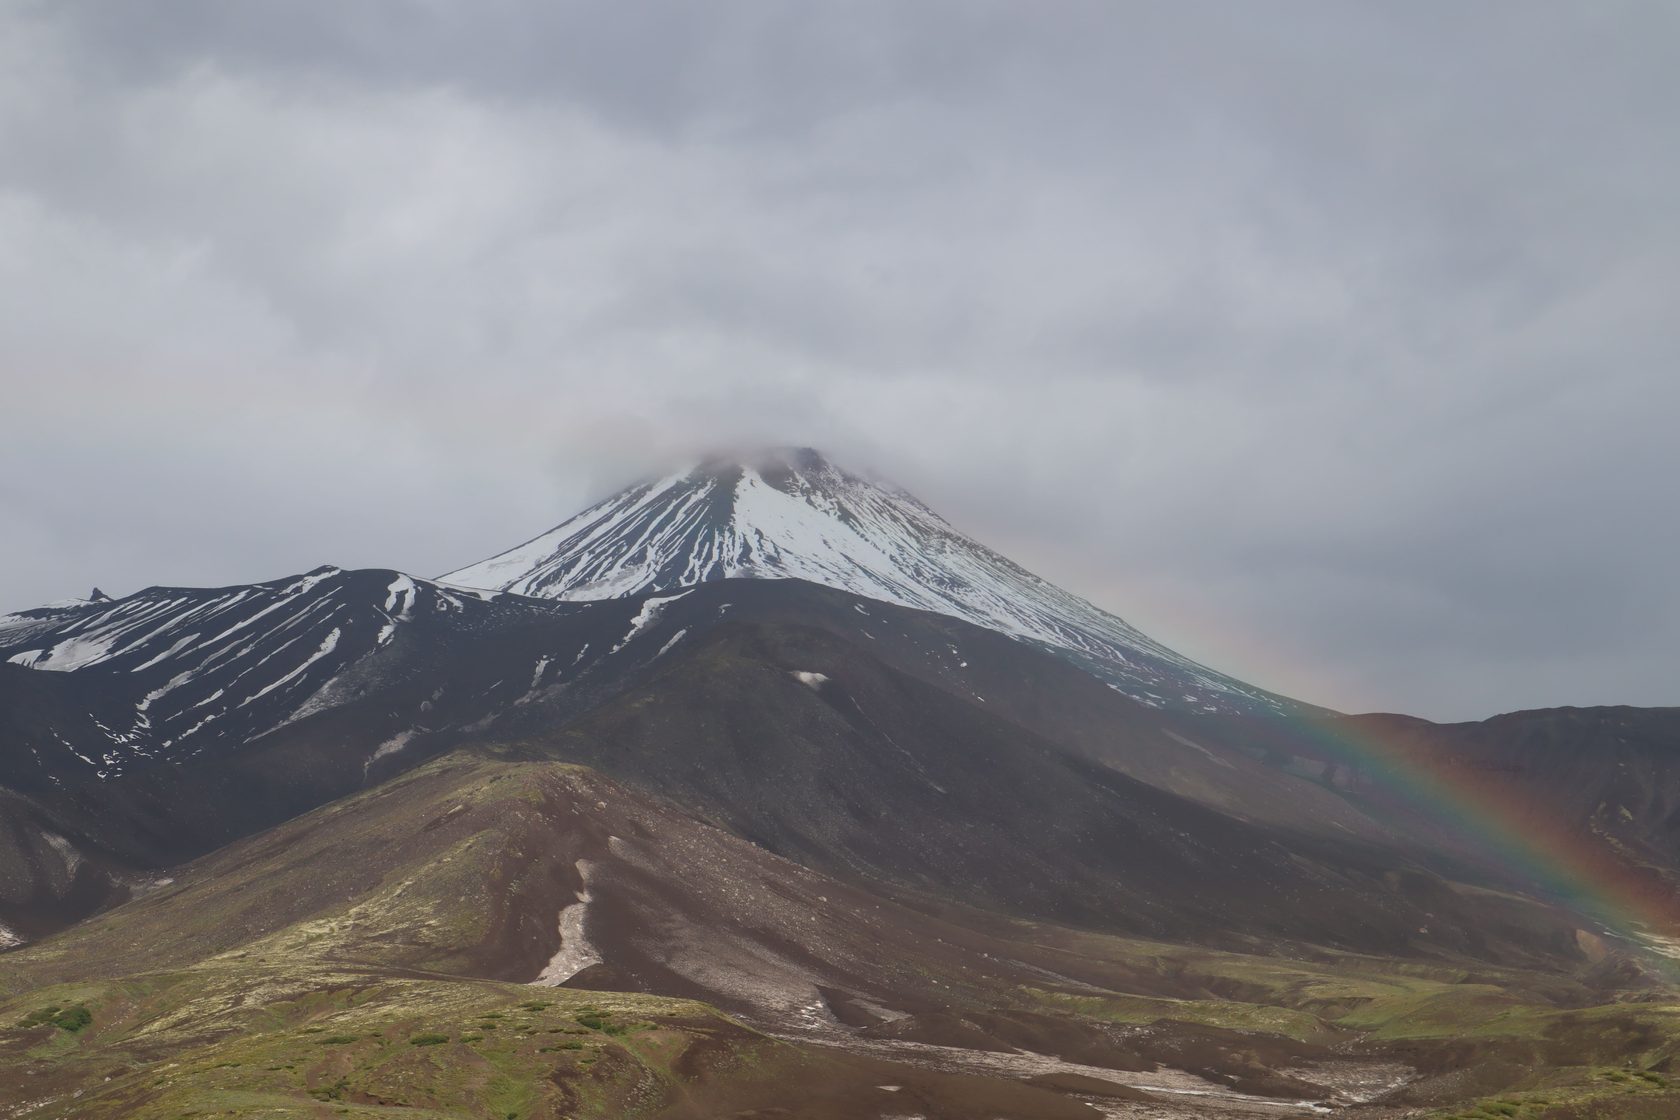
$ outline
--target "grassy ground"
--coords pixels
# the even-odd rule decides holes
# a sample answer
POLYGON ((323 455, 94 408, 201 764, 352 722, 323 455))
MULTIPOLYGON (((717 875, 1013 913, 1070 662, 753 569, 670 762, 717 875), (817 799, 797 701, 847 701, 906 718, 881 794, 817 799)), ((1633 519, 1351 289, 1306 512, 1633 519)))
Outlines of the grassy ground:
POLYGON ((55 985, 0 1003, 0 1112, 43 1120, 184 1120, 201 1117, 283 1118, 352 1117, 387 1120, 616 1120, 639 1117, 690 1120, 720 1116, 799 1116, 822 1120, 893 1115, 994 1116, 1004 1120, 1074 1120, 1095 1114, 1057 1092, 977 1076, 944 1074, 767 1038, 699 1003, 654 997, 534 988, 525 985, 326 968, 279 971, 238 961, 220 961, 181 971, 91 983, 55 985), (87 1023, 72 1031, 52 1021, 65 1008, 86 1008, 87 1023))
POLYGON ((32 1117, 172 1117, 218 1114, 292 1116, 334 1115, 481 1116, 522 1120, 559 1111, 580 1116, 633 1115, 638 1100, 659 1104, 674 1091, 670 1060, 698 1040, 725 1038, 744 1055, 777 1048, 700 1005, 656 998, 546 991, 515 985, 320 970, 282 971, 223 962, 179 972, 92 984, 58 985, 0 1005, 0 1063, 38 1091, 32 1117), (50 1022, 30 1022, 34 1012, 52 1006, 88 1008, 90 1023, 74 1033, 50 1022))
POLYGON ((1549 1079, 1552 1083, 1482 1098, 1475 1102, 1427 1112, 1431 1120, 1620 1120, 1667 1120, 1680 1115, 1680 1086, 1664 1075, 1651 1071, 1615 1067, 1578 1071, 1549 1079))
POLYGON ((1412 1066, 1419 1074, 1399 1100, 1417 1106, 1419 1115, 1455 1120, 1571 1120, 1680 1117, 1680 993, 1657 990, 1597 992, 1558 976, 1331 953, 1296 959, 1078 935, 1066 940, 1068 953, 1123 962, 1137 988, 1168 980, 1193 996, 1099 994, 1042 988, 1027 991, 1040 1007, 1136 1028, 1177 1023, 1274 1036, 1333 1054, 1388 1057, 1412 1066))

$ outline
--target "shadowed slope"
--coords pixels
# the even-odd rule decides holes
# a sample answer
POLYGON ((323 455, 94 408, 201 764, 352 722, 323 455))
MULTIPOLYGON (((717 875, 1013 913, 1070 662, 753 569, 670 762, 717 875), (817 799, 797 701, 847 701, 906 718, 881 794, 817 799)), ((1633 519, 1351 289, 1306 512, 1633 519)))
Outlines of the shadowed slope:
POLYGON ((831 873, 879 876, 905 887, 1037 917, 1142 934, 1212 940, 1290 938, 1389 952, 1473 952, 1497 960, 1573 958, 1574 924, 1512 900, 1459 892, 1394 849, 1239 820, 1079 758, 986 709, 896 671, 855 646, 808 627, 726 624, 648 680, 532 745, 673 796, 778 853, 831 873))

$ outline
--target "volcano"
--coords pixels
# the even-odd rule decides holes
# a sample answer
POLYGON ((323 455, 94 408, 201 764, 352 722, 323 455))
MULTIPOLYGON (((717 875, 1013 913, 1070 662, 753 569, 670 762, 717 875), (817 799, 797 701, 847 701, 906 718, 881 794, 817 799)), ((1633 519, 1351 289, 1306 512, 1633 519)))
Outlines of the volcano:
POLYGON ((524 544, 430 581, 390 569, 334 568, 224 588, 155 587, 0 616, 0 1113, 67 1119, 204 1115, 243 1101, 307 1116, 352 1108, 455 1117, 1006 1117, 1397 1116, 1507 1090, 1624 1098, 1653 1116, 1677 1114, 1665 1071, 1680 1067, 1680 990, 1663 968, 1680 930, 1661 905, 1680 890, 1680 710, 1529 712, 1451 728, 1397 716, 1343 717, 1207 668, 968 537, 903 489, 843 468, 808 448, 703 460, 610 497, 524 544), (1460 790, 1497 791, 1503 820, 1571 830, 1642 917, 1637 927, 1538 877, 1418 790, 1417 776, 1447 774, 1460 790))

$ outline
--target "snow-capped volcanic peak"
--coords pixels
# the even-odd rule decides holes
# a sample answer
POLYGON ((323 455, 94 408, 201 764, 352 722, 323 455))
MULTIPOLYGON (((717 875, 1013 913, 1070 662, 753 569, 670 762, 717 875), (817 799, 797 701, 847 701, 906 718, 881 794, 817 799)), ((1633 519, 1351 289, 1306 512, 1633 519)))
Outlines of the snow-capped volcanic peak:
POLYGON ((848 473, 812 449, 779 449, 744 458, 715 458, 631 487, 514 549, 440 577, 448 583, 558 599, 602 599, 678 588, 728 578, 802 579, 886 601, 952 616, 1058 650, 1144 703, 1206 711, 1279 710, 1290 702, 1216 673, 1162 646, 1122 620, 1054 586, 964 535, 903 489, 848 473))
POLYGON ((447 582, 552 598, 583 599, 609 598, 727 578, 800 578, 918 605, 916 585, 934 573, 916 550, 929 537, 954 534, 943 521, 909 496, 843 472, 812 450, 770 452, 745 461, 712 459, 630 488, 515 549, 441 578, 447 582))

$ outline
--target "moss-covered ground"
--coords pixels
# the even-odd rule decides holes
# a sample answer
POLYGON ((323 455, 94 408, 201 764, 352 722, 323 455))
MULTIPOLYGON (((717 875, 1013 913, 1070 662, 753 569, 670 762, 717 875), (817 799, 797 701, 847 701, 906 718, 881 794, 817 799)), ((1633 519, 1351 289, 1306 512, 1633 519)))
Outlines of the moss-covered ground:
POLYGON ((59 985, 0 1003, 0 1066, 14 1107, 40 1118, 267 1116, 493 1117, 508 1120, 555 1116, 624 1117, 659 1114, 702 1086, 715 1069, 694 1064, 695 1054, 711 1052, 727 1062, 732 1079, 799 1077, 801 1067, 819 1059, 744 1028, 703 1005, 654 997, 536 989, 520 985, 328 970, 259 970, 237 962, 218 962, 183 971, 89 984, 59 985), (89 1023, 73 1032, 36 1012, 65 1004, 88 1009, 89 1023))

